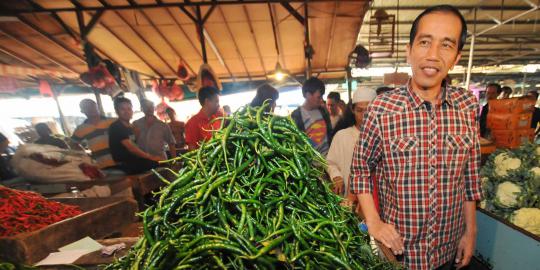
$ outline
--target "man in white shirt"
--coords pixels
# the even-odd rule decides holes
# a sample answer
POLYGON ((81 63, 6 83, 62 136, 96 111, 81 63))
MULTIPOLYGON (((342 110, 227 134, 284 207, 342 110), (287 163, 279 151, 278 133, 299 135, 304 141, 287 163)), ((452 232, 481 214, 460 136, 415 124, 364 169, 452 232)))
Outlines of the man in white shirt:
POLYGON ((376 92, 372 89, 364 88, 360 88, 353 94, 352 103, 352 107, 354 118, 352 122, 353 125, 345 129, 338 131, 334 136, 327 156, 328 166, 328 173, 333 183, 333 191, 337 194, 347 197, 349 190, 349 181, 348 181, 353 154, 356 142, 360 134, 360 128, 365 111, 370 103, 376 96, 376 92))

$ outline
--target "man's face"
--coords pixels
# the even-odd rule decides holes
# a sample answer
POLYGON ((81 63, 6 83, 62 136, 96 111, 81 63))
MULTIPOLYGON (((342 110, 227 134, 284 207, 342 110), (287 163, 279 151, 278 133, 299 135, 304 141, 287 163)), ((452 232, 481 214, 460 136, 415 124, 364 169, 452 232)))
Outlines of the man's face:
POLYGON ((497 88, 494 86, 490 86, 486 88, 486 96, 487 100, 492 100, 497 99, 497 98, 499 94, 497 92, 497 88))
POLYGON ((209 98, 205 100, 205 102, 204 106, 209 109, 208 111, 212 114, 216 114, 220 108, 219 99, 219 95, 214 95, 209 98))
POLYGON ((143 107, 143 112, 145 115, 146 116, 153 116, 154 114, 155 108, 153 104, 145 104, 143 107))
POLYGON ((457 16, 451 13, 443 12, 433 12, 421 18, 418 26, 416 35, 412 44, 407 44, 407 61, 411 66, 413 75, 411 82, 413 89, 420 90, 429 90, 434 89, 440 86, 443 80, 447 75, 449 70, 458 62, 461 56, 458 47, 461 29, 461 21, 457 16))
POLYGON ((326 104, 327 108, 331 115, 335 116, 336 115, 339 113, 338 102, 330 98, 328 98, 326 104))
POLYGON ((318 90, 311 94, 310 92, 306 92, 306 96, 305 97, 307 105, 312 109, 319 107, 322 102, 322 99, 321 92, 318 90))
POLYGON ((133 115, 133 113, 132 104, 125 102, 124 102, 119 105, 117 112, 119 119, 123 120, 124 121, 130 121, 133 115))
POLYGON ((365 111, 367 110, 369 104, 370 103, 366 101, 356 102, 353 111, 355 119, 355 120, 358 125, 362 123, 365 111))
POLYGON ((99 117, 99 113, 97 104, 96 103, 92 101, 90 101, 83 103, 81 106, 81 112, 87 116, 87 118, 90 118, 99 117))

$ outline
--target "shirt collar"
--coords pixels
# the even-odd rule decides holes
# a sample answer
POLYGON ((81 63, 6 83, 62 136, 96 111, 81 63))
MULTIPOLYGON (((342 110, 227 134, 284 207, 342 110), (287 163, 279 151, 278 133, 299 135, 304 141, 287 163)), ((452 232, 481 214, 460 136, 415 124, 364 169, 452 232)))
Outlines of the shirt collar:
MULTIPOLYGON (((418 108, 423 104, 426 102, 413 91, 410 82, 411 84, 411 78, 407 83, 407 87, 406 87, 413 110, 418 108)), ((452 106, 454 106, 455 103, 452 98, 451 95, 448 94, 448 90, 449 86, 447 84, 445 79, 441 84, 442 92, 442 100, 441 104, 447 103, 448 104, 452 106)))
POLYGON ((199 118, 204 120, 209 121, 210 119, 204 112, 202 108, 201 108, 199 112, 197 114, 199 118))

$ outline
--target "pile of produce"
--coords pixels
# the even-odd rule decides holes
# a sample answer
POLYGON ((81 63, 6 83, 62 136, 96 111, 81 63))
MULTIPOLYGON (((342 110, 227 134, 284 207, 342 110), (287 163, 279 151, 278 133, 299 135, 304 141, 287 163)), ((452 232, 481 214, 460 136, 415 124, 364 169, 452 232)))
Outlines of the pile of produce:
POLYGON ((523 145, 519 148, 514 150, 498 150, 490 156, 482 170, 482 186, 484 194, 484 199, 479 206, 495 214, 536 235, 540 235, 540 145, 528 143, 523 145))
POLYGON ((225 127, 213 134, 213 138, 198 149, 180 158, 185 167, 177 173, 177 178, 161 191, 159 201, 141 214, 143 218, 143 236, 125 257, 110 265, 105 269, 322 269, 394 269, 394 265, 384 262, 373 253, 369 243, 369 237, 359 229, 359 221, 354 214, 339 205, 341 199, 332 193, 328 186, 320 180, 325 164, 324 158, 312 148, 306 136, 297 129, 290 118, 279 117, 264 113, 266 107, 256 108, 245 107, 225 119, 225 127))
POLYGON ((76 206, 62 204, 58 202, 50 201, 35 192, 21 191, 10 189, 0 185, 0 237, 12 236, 21 233, 34 231, 46 226, 74 216, 78 215, 83 212, 76 206))

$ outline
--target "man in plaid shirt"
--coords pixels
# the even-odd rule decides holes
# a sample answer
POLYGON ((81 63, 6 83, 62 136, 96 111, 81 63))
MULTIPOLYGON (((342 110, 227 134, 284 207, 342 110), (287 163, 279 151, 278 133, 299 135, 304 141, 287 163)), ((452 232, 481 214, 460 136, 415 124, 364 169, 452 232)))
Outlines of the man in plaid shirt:
POLYGON ((429 8, 417 17, 413 24, 410 35, 410 42, 407 46, 407 61, 411 65, 413 74, 406 88, 389 92, 376 98, 366 112, 360 138, 356 146, 351 169, 351 192, 357 194, 371 236, 393 250, 396 255, 403 255, 403 264, 410 269, 450 269, 455 266, 461 268, 468 264, 472 256, 476 239, 476 201, 481 199, 481 190, 479 180, 479 159, 480 155, 477 116, 478 104, 472 93, 447 86, 445 80, 448 72, 460 59, 467 33, 465 19, 453 6, 444 5, 429 8), (372 192, 374 183, 379 187, 380 216, 373 202, 372 192), (376 175, 376 184, 369 180, 376 175))

